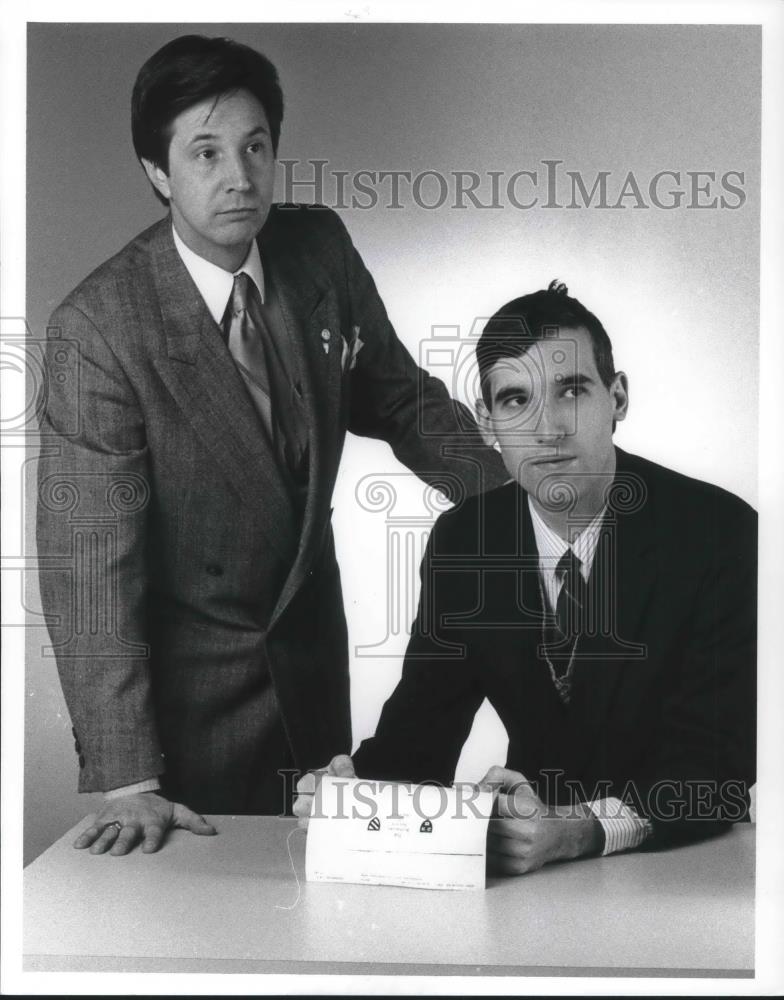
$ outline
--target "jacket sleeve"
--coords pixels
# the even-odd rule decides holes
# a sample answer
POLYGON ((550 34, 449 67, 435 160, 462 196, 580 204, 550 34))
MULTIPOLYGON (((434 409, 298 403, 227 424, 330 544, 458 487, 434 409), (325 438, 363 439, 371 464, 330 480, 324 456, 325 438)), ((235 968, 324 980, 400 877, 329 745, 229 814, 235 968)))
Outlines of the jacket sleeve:
POLYGON ((444 517, 434 526, 421 567, 422 586, 418 611, 406 653, 401 680, 383 708, 375 735, 362 743, 354 755, 356 774, 369 779, 451 784, 462 748, 471 730, 475 715, 485 696, 470 656, 470 649, 459 629, 446 623, 445 615, 465 607, 466 597, 460 583, 460 574, 433 572, 432 558, 444 517))
POLYGON ((499 455, 483 443, 475 421, 467 407, 451 398, 444 383, 417 365, 395 333, 373 280, 339 219, 344 240, 347 280, 354 336, 349 430, 356 434, 387 441, 400 461, 429 484, 438 486, 454 500, 503 485, 510 478, 499 455))
POLYGON ((711 540, 710 566, 705 569, 691 615, 690 633, 685 638, 677 680, 663 706, 661 738, 651 750, 640 777, 640 800, 653 825, 653 836, 645 845, 652 849, 684 841, 697 840, 720 832, 734 821, 747 818, 749 791, 756 778, 756 642, 757 520, 754 510, 738 502, 731 517, 715 520, 706 531, 711 540))
POLYGON ((144 423, 135 393, 118 361, 94 323, 74 304, 63 305, 54 313, 48 331, 46 364, 47 404, 40 422, 41 454, 38 470, 37 536, 41 597, 66 702, 72 720, 80 766, 79 791, 108 790, 157 775, 164 770, 152 708, 149 651, 146 640, 146 571, 147 517, 151 493, 144 423))

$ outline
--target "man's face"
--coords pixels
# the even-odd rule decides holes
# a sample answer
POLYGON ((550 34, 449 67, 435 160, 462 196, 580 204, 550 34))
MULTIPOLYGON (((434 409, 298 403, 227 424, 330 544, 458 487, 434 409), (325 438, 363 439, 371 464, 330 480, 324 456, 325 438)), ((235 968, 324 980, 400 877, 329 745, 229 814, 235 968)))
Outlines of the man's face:
POLYGON ((491 446, 497 441, 506 467, 510 475, 546 509, 548 496, 558 497, 557 483, 567 483, 580 499, 572 513, 579 513, 601 496, 615 465, 612 437, 613 421, 625 419, 628 403, 626 375, 618 372, 609 388, 602 384, 596 366, 590 334, 584 327, 561 330, 559 337, 536 342, 519 358, 500 358, 489 372, 490 409, 481 400, 477 401, 478 417, 484 440, 491 446))
POLYGON ((202 101, 183 112, 172 122, 169 152, 168 174, 148 160, 143 161, 148 177, 161 194, 169 200, 173 221, 179 236, 195 253, 228 270, 235 270, 243 261, 250 244, 264 224, 271 205, 275 163, 269 126, 263 105, 245 89, 202 101))

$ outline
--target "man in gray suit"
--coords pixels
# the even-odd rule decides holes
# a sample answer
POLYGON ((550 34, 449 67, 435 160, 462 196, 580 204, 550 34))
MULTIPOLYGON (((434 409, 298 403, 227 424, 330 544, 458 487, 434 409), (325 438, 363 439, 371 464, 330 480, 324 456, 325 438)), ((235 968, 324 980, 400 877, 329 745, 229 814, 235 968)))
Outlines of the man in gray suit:
POLYGON ((41 427, 47 446, 40 463, 38 532, 42 596, 76 740, 81 791, 103 791, 107 799, 94 824, 75 843, 96 852, 156 851, 171 825, 206 835, 215 831, 198 813, 279 813, 285 806, 280 770, 308 770, 351 748, 346 627, 330 521, 330 502, 346 431, 387 440, 400 460, 426 480, 459 495, 498 485, 507 478, 499 457, 484 446, 468 411, 451 400, 442 384, 419 369, 395 335, 373 283, 338 216, 324 208, 272 205, 274 166, 284 105, 275 68, 261 54, 229 40, 187 36, 169 43, 144 65, 135 84, 132 107, 134 147, 156 194, 170 212, 89 276, 54 313, 50 327, 48 405, 41 427))

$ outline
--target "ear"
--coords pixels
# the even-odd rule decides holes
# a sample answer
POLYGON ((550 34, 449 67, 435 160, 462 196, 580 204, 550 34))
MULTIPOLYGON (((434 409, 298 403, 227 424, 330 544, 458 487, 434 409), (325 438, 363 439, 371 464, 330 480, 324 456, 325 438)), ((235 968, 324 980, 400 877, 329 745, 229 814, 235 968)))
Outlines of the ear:
POLYGON ((609 390, 613 404, 613 419, 619 421, 624 420, 628 412, 629 400, 629 391, 627 375, 623 372, 619 370, 616 374, 609 390))
POLYGON ((492 417, 483 399, 477 399, 475 402, 475 407, 478 425, 481 436, 485 444, 489 447, 494 447, 497 443, 497 436, 492 424, 492 417))
POLYGON ((141 162, 148 178, 150 182, 161 195, 168 200, 171 196, 168 176, 160 167, 148 159, 142 158, 141 162))

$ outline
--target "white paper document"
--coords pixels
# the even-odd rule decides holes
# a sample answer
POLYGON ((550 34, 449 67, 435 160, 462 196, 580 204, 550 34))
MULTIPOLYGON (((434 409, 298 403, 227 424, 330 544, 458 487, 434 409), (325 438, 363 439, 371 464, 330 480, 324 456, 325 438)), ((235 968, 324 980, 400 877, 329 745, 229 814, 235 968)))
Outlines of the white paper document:
POLYGON ((447 788, 324 776, 314 799, 308 830, 306 852, 306 876, 309 881, 343 882, 453 890, 484 889, 487 826, 493 803, 493 793, 466 785, 447 788))

